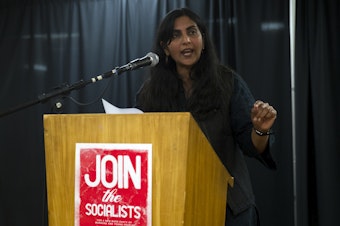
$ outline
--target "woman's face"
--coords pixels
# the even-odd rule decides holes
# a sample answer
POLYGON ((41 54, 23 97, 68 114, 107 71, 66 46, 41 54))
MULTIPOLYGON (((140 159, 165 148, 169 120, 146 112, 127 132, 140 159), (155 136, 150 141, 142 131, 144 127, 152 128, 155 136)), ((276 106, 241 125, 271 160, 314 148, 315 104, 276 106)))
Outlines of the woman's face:
POLYGON ((202 35, 196 23, 187 16, 181 16, 175 20, 171 41, 164 50, 166 55, 171 57, 176 62, 177 72, 181 74, 180 72, 184 70, 190 70, 195 63, 200 59, 201 53, 204 47, 202 35))

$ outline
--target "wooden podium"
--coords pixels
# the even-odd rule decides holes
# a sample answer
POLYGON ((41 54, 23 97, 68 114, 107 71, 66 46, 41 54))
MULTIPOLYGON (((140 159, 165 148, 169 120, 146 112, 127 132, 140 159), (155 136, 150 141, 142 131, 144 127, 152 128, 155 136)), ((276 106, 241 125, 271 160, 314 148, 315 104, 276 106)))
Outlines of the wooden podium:
POLYGON ((190 113, 145 113, 139 114, 110 115, 106 114, 82 114, 44 115, 44 129, 46 164, 46 170, 49 226, 74 226, 75 143, 152 143, 152 226, 175 226, 179 225, 192 226, 224 226, 227 194, 228 185, 233 186, 233 179, 222 164, 190 113))

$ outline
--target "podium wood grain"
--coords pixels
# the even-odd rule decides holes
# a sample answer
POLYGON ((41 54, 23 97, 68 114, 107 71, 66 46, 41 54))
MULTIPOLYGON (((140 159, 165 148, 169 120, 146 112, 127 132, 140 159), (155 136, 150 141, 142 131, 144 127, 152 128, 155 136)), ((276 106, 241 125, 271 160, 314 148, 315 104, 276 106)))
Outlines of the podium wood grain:
POLYGON ((152 226, 175 226, 179 225, 198 226, 224 226, 227 192, 227 185, 233 186, 233 179, 220 161, 196 123, 189 113, 146 113, 126 115, 87 114, 44 115, 44 129, 46 164, 46 172, 48 199, 49 226, 63 226, 74 225, 74 193, 75 171, 75 143, 152 143, 152 160, 152 226))

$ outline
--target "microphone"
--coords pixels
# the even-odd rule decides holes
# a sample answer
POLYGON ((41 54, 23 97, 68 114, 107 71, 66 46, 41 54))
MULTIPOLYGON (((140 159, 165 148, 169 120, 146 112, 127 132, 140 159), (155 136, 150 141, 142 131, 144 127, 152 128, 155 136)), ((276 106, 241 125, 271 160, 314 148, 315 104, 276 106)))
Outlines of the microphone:
POLYGON ((133 60, 127 64, 122 66, 118 68, 119 73, 131 70, 133 70, 144 67, 145 66, 150 66, 152 67, 158 64, 159 60, 159 59, 158 55, 152 52, 149 52, 147 55, 141 58, 136 58, 138 59, 133 60))
POLYGON ((118 75, 122 73, 130 70, 134 70, 148 65, 153 67, 154 66, 158 64, 159 60, 159 58, 157 54, 150 52, 147 55, 141 58, 138 58, 120 67, 116 67, 116 68, 112 70, 99 75, 94 77, 89 80, 93 83, 94 83, 103 79, 111 77, 113 75, 118 75))

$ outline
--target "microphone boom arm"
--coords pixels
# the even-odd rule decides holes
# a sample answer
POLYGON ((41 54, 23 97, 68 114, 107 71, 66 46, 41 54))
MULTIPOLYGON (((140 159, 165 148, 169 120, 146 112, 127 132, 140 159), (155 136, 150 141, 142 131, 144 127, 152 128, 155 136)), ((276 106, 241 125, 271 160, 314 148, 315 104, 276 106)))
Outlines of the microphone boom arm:
POLYGON ((52 98, 60 96, 68 95, 71 91, 76 90, 83 88, 88 85, 107 78, 111 77, 111 76, 120 74, 119 70, 121 69, 119 67, 112 70, 99 75, 92 78, 86 81, 82 80, 80 80, 71 85, 65 84, 60 88, 54 90, 48 93, 44 93, 40 95, 34 100, 29 101, 14 107, 2 112, 0 112, 0 118, 18 111, 29 107, 39 103, 43 103, 46 102, 52 98))
MULTIPOLYGON (((155 53, 149 52, 145 57, 134 60, 125 65, 122 66, 94 77, 86 81, 81 80, 69 86, 68 84, 64 85, 60 88, 54 90, 48 93, 44 93, 38 96, 37 99, 30 101, 12 108, 6 111, 0 113, 0 118, 2 117, 18 111, 36 104, 45 102, 50 99, 56 97, 64 95, 68 95, 71 91, 76 90, 83 88, 88 85, 112 76, 114 75, 118 75, 124 72, 137 69, 141 67, 148 66, 153 66, 157 65, 159 61, 159 57, 155 53)), ((59 107, 57 106, 57 108, 61 108, 59 107)))

